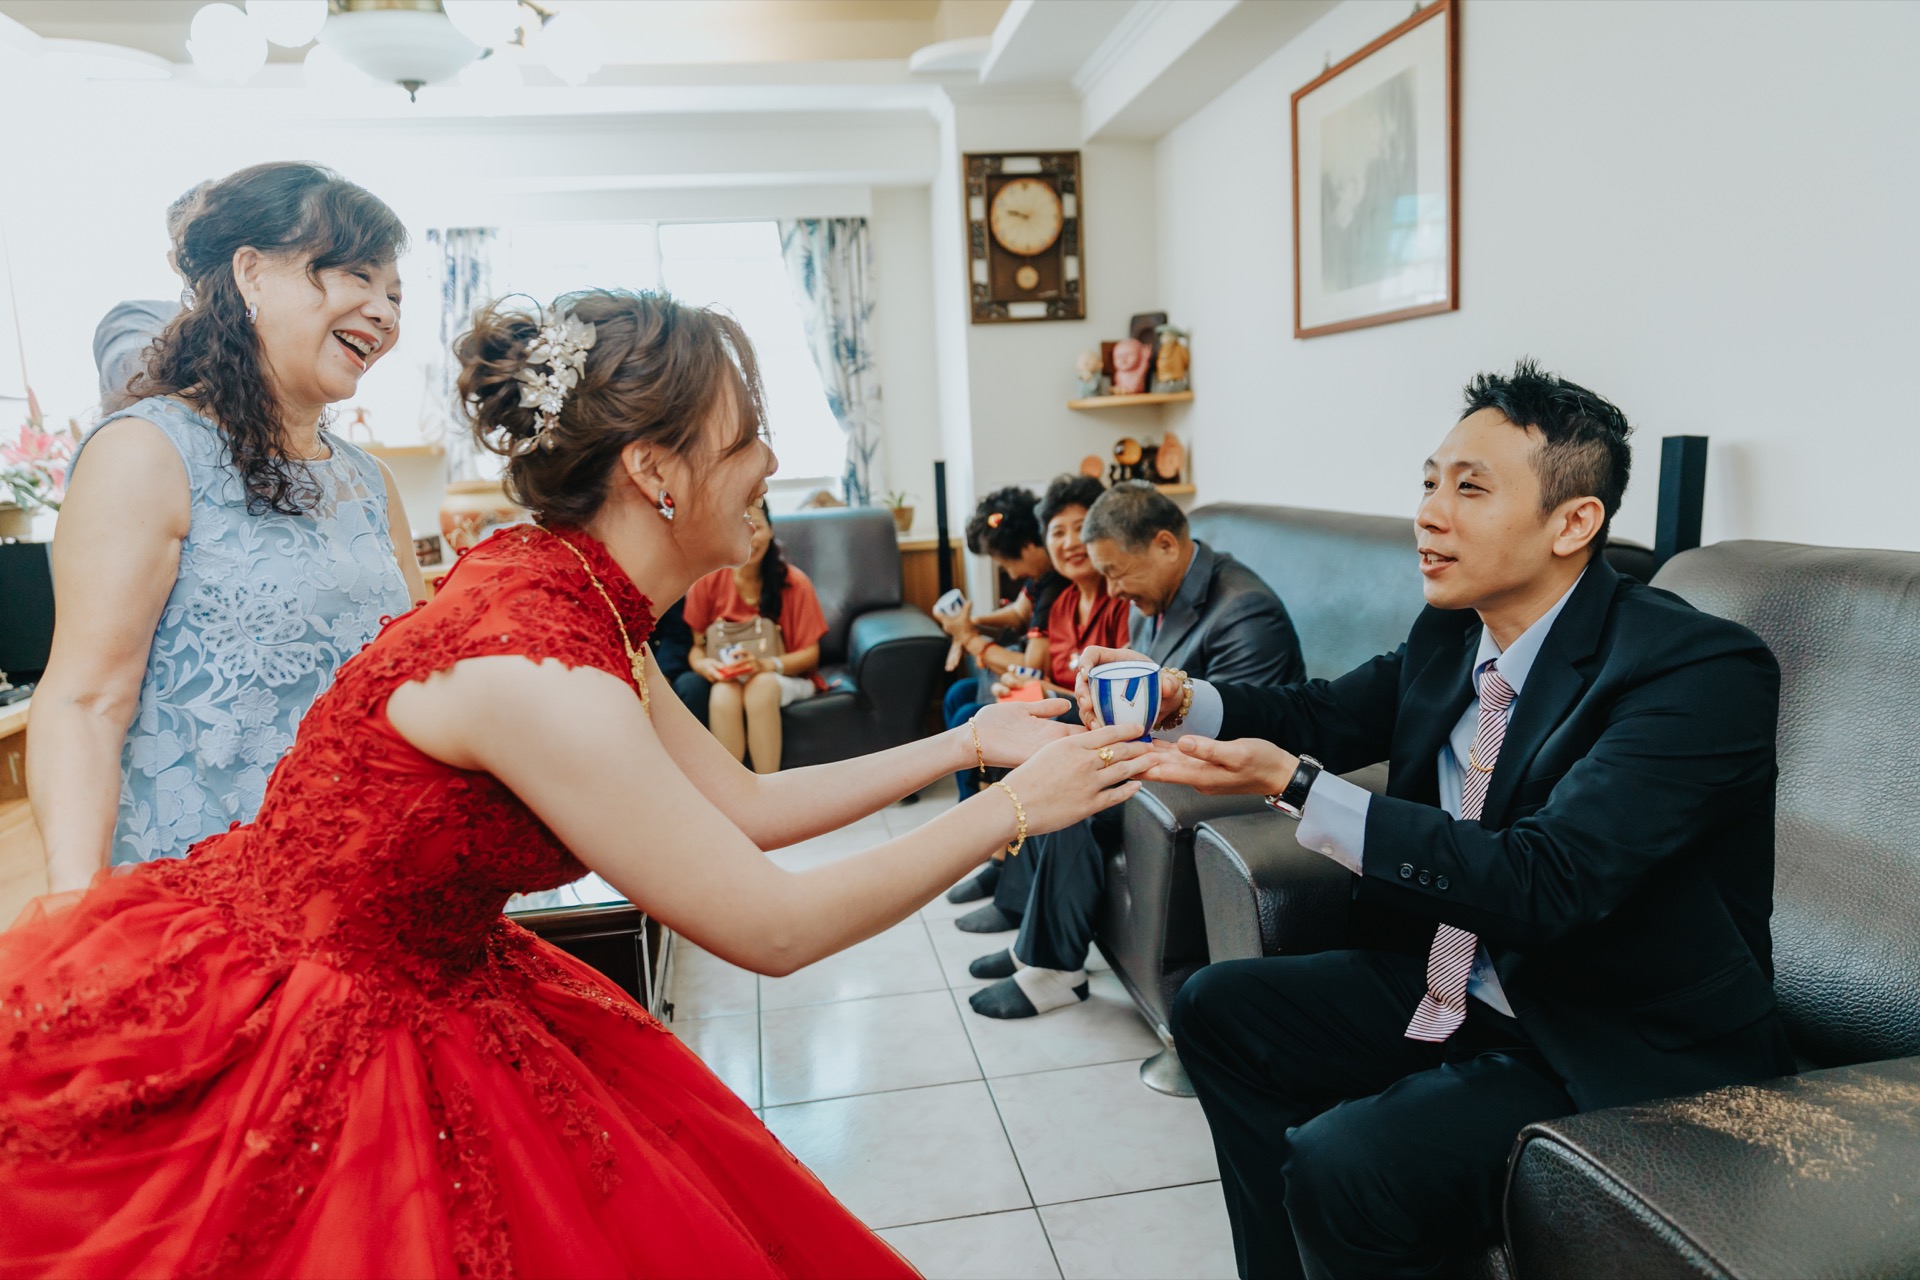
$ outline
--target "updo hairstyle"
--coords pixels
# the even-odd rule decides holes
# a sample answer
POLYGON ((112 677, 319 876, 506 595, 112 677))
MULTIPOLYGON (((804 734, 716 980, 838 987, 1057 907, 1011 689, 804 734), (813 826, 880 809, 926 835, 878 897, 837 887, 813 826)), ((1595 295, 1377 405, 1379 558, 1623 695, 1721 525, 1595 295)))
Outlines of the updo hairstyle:
POLYGON ((738 322, 722 312, 688 306, 659 291, 588 290, 562 295, 551 309, 556 317, 570 315, 595 327, 595 337, 576 385, 567 394, 557 421, 535 442, 541 423, 537 407, 521 404, 521 374, 542 324, 537 312, 498 301, 476 313, 472 329, 455 342, 461 397, 481 447, 506 458, 506 492, 544 525, 584 525, 601 510, 622 450, 636 442, 652 443, 673 456, 708 461, 730 457, 753 445, 765 421, 763 392, 752 346, 738 322), (736 410, 735 430, 724 444, 703 439, 704 425, 730 388, 736 410))

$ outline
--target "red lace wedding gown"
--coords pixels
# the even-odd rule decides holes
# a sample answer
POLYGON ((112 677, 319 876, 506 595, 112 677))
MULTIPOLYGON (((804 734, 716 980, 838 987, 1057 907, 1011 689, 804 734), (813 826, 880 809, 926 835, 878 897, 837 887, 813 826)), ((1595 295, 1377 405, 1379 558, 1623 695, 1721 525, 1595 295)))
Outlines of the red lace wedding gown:
MULTIPOLYGON (((470 656, 517 653, 631 677, 611 610, 556 535, 526 527, 502 532, 465 556, 436 600, 390 624, 311 709, 254 822, 201 842, 190 857, 115 870, 69 906, 43 901, 0 939, 0 1276, 903 1276, 912 1269, 850 1214, 679 1041, 605 978, 502 917, 508 895, 562 885, 585 870, 526 807, 492 776, 449 768, 415 751, 389 725, 383 708, 393 689, 470 656)), ((597 541, 570 531, 638 642, 652 628, 648 605, 597 541)))

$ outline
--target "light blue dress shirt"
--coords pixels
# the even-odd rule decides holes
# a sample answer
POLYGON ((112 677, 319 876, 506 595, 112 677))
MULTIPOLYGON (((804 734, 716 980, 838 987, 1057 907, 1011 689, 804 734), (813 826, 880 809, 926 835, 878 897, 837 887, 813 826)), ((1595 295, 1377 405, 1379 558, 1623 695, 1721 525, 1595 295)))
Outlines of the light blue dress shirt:
MULTIPOLYGON (((1480 707, 1478 689, 1488 668, 1497 669, 1515 695, 1506 712, 1511 717, 1539 651, 1576 587, 1577 582, 1502 652, 1490 631, 1483 626, 1472 674, 1475 693, 1438 753, 1438 789, 1445 812, 1459 820, 1464 783, 1463 765, 1478 735, 1480 707)), ((1295 834, 1300 844, 1341 864, 1357 875, 1362 873, 1366 823, 1372 792, 1334 774, 1324 773, 1315 781, 1295 834)), ((1484 944, 1479 945, 1467 992, 1507 1016, 1513 1016, 1484 944)), ((1217 691, 1196 680, 1193 710, 1182 730, 1202 736, 1217 736, 1224 712, 1217 691)))

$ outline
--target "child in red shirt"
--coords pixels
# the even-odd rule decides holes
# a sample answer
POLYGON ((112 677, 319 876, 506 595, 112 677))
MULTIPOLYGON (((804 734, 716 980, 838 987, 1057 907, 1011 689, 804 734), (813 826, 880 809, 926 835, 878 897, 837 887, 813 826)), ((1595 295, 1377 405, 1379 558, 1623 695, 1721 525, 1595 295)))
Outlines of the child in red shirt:
POLYGON ((773 539, 769 513, 764 502, 751 513, 754 532, 749 560, 736 569, 720 569, 695 582, 685 597, 684 617, 693 637, 689 658, 690 668, 712 682, 708 714, 709 728, 738 760, 749 757, 756 772, 771 773, 779 769, 782 745, 781 708, 813 695, 827 687, 818 674, 819 642, 828 630, 815 589, 804 571, 786 563, 780 544, 773 539), (730 674, 730 666, 708 650, 709 628, 716 622, 744 622, 763 617, 779 631, 785 653, 775 656, 748 653, 751 670, 740 676, 730 674))

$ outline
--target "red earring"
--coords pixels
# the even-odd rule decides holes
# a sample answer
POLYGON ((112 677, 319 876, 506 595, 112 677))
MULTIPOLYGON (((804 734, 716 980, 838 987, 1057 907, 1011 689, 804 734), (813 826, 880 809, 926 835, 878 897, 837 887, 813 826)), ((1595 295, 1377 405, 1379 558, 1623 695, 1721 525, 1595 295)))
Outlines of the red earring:
POLYGON ((657 508, 662 518, 670 522, 675 518, 676 510, 674 501, 670 494, 664 489, 660 491, 657 508))

